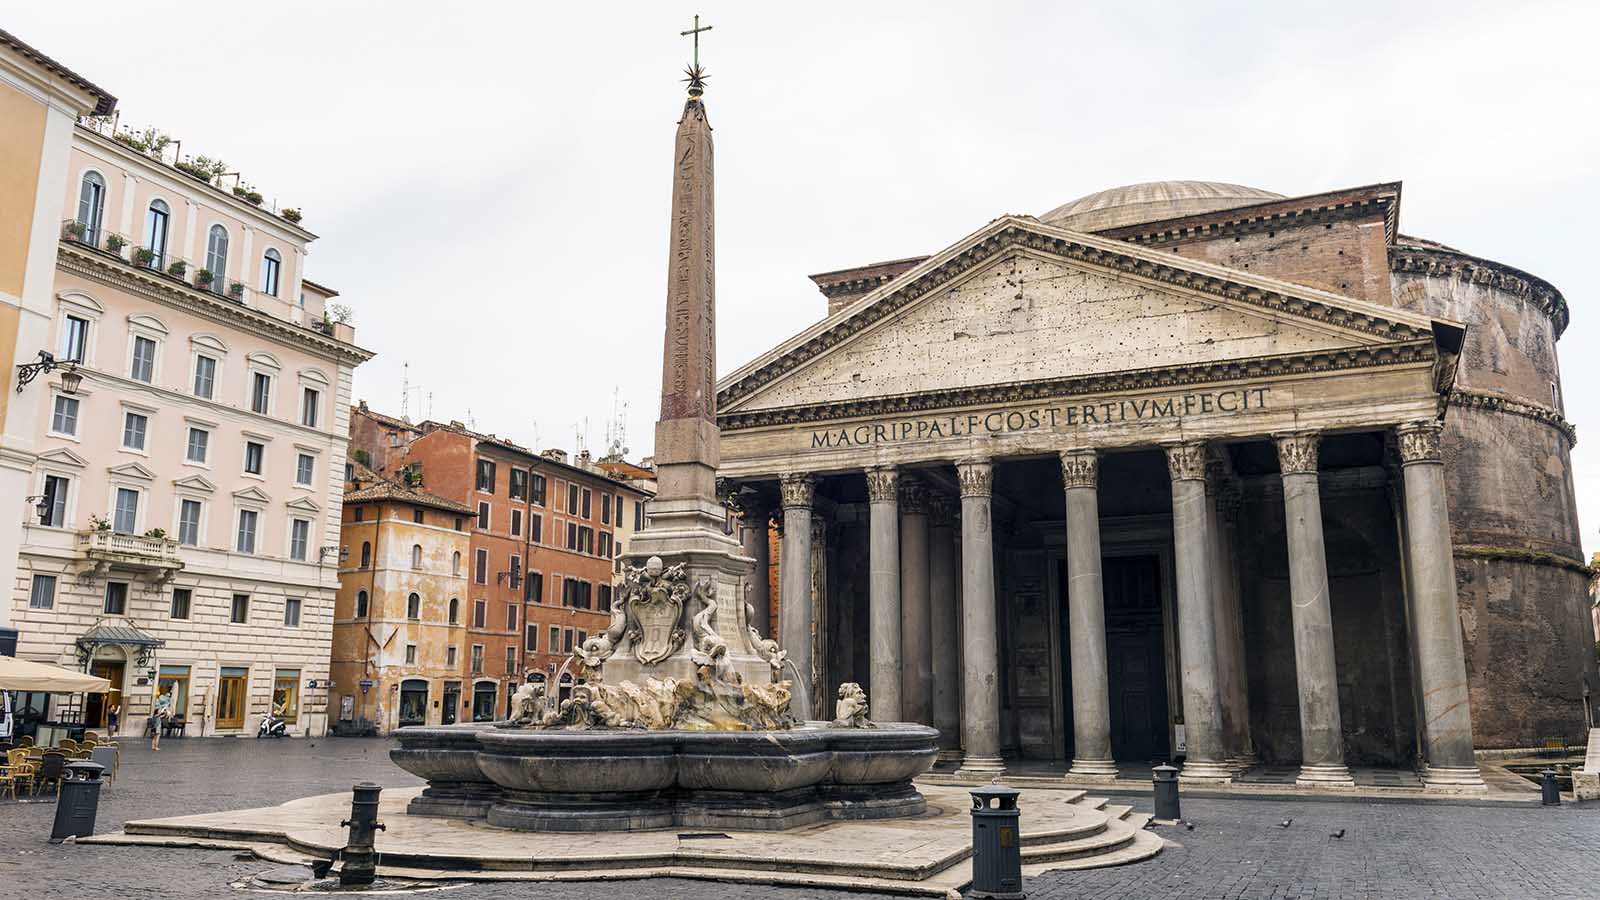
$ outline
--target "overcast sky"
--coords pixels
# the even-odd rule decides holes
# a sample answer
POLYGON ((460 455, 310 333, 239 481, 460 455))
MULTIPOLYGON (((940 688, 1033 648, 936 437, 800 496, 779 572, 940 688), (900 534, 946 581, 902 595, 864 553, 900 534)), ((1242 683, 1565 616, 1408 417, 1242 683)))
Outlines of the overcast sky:
POLYGON ((404 364, 410 362, 412 418, 461 419, 528 445, 572 447, 585 419, 590 449, 601 452, 615 391, 626 404, 630 456, 647 455, 658 401, 672 139, 690 47, 678 34, 698 11, 713 28, 701 44, 717 150, 719 359, 724 374, 823 316, 826 303, 806 274, 942 249, 1001 213, 1039 213, 1086 193, 1126 183, 1177 178, 1235 182, 1293 195, 1392 180, 1404 181, 1401 228, 1544 276, 1567 296, 1573 321, 1560 344, 1568 411, 1581 436, 1574 457, 1586 546, 1600 550, 1600 402, 1589 388, 1600 376, 1591 218, 1600 201, 1600 77, 1593 44, 1600 16, 1585 3, 1006 3, 651 3, 227 2, 79 2, 10 4, 2 26, 116 94, 124 123, 156 126, 183 140, 184 151, 223 158, 280 205, 300 206, 315 233, 308 275, 339 290, 355 311, 358 342, 379 355, 356 372, 356 397, 398 413, 404 364))

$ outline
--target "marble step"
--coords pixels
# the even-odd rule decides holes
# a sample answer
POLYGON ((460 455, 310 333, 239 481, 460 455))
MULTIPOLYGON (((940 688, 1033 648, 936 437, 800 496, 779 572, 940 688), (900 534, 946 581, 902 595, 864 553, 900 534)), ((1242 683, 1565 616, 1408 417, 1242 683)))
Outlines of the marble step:
POLYGON ((1076 811, 1074 820, 1066 826, 1045 831, 1027 832, 1025 820, 1021 844, 1024 848, 1035 846, 1060 843, 1090 837, 1105 830, 1110 817, 1102 810, 1087 808, 1081 808, 1076 811))
POLYGON ((1024 858, 1023 875, 1029 877, 1036 876, 1046 872, 1094 869, 1124 865, 1143 861, 1158 855, 1165 846, 1163 839, 1151 831, 1143 830, 1142 823, 1139 830, 1134 832, 1128 842, 1110 851, 1081 857, 1045 862, 1032 862, 1024 858))
POLYGON ((1052 862, 1096 856, 1114 851, 1132 843, 1137 830, 1131 827, 1129 823, 1119 820, 1107 823, 1106 829, 1097 834, 1081 839, 1054 844, 1022 848, 1022 864, 1052 862))

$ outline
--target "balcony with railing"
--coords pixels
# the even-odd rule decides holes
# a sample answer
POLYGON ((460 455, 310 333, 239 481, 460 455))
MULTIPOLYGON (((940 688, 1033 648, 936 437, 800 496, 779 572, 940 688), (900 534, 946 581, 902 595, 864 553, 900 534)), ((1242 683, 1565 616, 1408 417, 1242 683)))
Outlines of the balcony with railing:
POLYGON ((157 531, 142 535, 94 528, 77 533, 77 551, 92 564, 96 574, 104 574, 111 568, 154 574, 160 582, 168 580, 185 566, 178 556, 178 542, 157 531))

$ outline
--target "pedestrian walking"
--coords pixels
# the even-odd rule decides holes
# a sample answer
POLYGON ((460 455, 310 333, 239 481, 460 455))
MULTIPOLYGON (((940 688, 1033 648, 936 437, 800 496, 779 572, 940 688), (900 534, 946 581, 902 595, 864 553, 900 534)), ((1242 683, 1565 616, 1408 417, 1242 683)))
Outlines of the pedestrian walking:
POLYGON ((159 745, 162 729, 167 719, 171 717, 172 695, 172 689, 166 693, 157 695, 149 721, 152 738, 151 750, 159 751, 159 745))

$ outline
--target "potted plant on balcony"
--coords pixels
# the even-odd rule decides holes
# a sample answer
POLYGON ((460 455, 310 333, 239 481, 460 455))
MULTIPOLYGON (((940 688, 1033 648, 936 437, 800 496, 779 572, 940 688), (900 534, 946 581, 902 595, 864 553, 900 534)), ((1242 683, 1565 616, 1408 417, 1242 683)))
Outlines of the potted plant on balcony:
POLYGON ((120 255, 123 248, 126 244, 126 240, 119 235, 112 233, 108 233, 105 238, 104 249, 108 252, 120 255))
POLYGON ((88 521, 90 530, 98 532, 106 532, 111 530, 111 525, 108 519, 102 516, 95 514, 91 514, 88 521))
POLYGON ((182 260, 174 260, 167 268, 167 274, 180 279, 186 275, 187 269, 187 263, 182 260))
POLYGON ((63 228, 63 237, 70 241, 79 242, 83 241, 87 233, 87 227, 82 223, 74 221, 66 224, 63 228))
POLYGON ((139 265, 146 267, 154 267, 156 255, 154 251, 144 247, 140 247, 134 251, 134 261, 139 265))
POLYGON ((280 216, 292 223, 298 224, 302 218, 302 212, 296 208, 285 208, 280 211, 280 216))
POLYGON ((201 268, 197 270, 195 277, 195 286, 202 289, 208 289, 216 277, 209 269, 201 268))
POLYGON ((163 528, 158 527, 147 530, 142 537, 157 540, 163 540, 167 539, 167 534, 163 528))
POLYGON ((229 297, 236 300, 242 300, 244 293, 244 287, 242 283, 236 281, 229 283, 227 291, 229 297))

